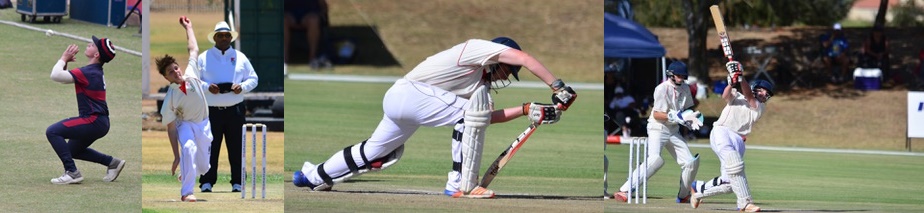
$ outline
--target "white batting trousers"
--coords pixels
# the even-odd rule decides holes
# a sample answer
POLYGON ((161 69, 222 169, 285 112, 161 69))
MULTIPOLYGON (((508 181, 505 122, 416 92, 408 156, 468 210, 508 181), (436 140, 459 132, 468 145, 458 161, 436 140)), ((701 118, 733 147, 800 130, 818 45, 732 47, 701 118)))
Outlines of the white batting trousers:
POLYGON ((710 144, 712 149, 719 158, 721 167, 721 174, 720 178, 722 182, 729 182, 733 191, 736 195, 738 208, 744 208, 747 204, 752 202, 752 198, 750 194, 745 171, 732 175, 729 174, 726 167, 727 163, 734 163, 739 162, 743 165, 743 160, 745 152, 745 143, 743 138, 735 132, 728 128, 723 126, 717 126, 713 128, 710 137, 710 144))
POLYGON ((181 196, 192 195, 196 184, 196 178, 201 175, 206 173, 210 168, 210 158, 211 142, 213 139, 210 128, 210 124, 208 118, 198 123, 187 121, 177 121, 176 125, 180 148, 180 173, 182 177, 181 181, 182 185, 181 190, 181 196))
MULTIPOLYGON (((647 130, 648 134, 647 147, 648 155, 645 160, 648 167, 648 171, 647 178, 651 178, 663 165, 656 162, 661 160, 661 148, 664 147, 667 151, 676 161, 678 165, 685 165, 688 161, 692 159, 692 155, 686 142, 683 137, 679 132, 679 125, 674 125, 668 126, 656 122, 648 123, 647 130)), ((632 183, 627 180, 620 188, 620 191, 630 191, 632 183)), ((639 171, 634 170, 630 172, 636 177, 639 171)))
MULTIPOLYGON (((421 126, 433 127, 450 126, 462 119, 464 115, 464 111, 468 106, 469 101, 452 93, 430 85, 399 78, 385 94, 383 100, 383 106, 384 116, 371 136, 367 141, 364 150, 367 159, 371 160, 384 157, 406 142, 413 133, 421 126)), ((338 178, 351 172, 341 152, 337 152, 323 163, 324 170, 330 177, 338 178)), ((315 170, 306 174, 308 180, 313 184, 320 184, 325 183, 315 170)), ((360 166, 364 165, 358 152, 352 153, 354 163, 360 166)))

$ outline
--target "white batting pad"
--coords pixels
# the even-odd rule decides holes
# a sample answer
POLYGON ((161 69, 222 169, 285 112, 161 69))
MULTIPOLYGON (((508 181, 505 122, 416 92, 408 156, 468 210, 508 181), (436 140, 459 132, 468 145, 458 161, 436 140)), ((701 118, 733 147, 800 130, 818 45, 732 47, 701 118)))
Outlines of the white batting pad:
POLYGON ((681 167, 682 169, 680 187, 678 193, 678 198, 683 198, 690 195, 690 187, 695 179, 698 170, 699 164, 698 154, 695 156, 681 167))
POLYGON ((471 96, 469 109, 465 112, 464 124, 465 126, 462 139, 462 167, 461 172, 462 180, 460 184, 460 190, 467 193, 474 189, 478 184, 481 160, 482 156, 485 133, 487 127, 490 122, 490 115, 493 110, 493 102, 490 96, 488 86, 480 86, 471 96))
POLYGON ((745 173, 745 165, 738 152, 730 151, 721 152, 724 163, 723 166, 726 171, 732 189, 736 195, 738 208, 744 208, 747 204, 751 203, 751 197, 748 184, 745 173))

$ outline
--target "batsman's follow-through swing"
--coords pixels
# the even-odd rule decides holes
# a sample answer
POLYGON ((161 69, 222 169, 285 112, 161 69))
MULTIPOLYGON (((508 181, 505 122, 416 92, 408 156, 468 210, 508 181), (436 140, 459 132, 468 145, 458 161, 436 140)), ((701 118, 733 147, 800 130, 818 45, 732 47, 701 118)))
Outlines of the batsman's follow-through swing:
POLYGON ((293 176, 293 182, 296 186, 309 188, 314 191, 330 190, 333 185, 364 173, 382 170, 396 163, 403 154, 405 141, 420 127, 454 126, 452 137, 452 169, 449 173, 444 195, 459 198, 491 198, 495 195, 494 191, 485 188, 535 129, 539 125, 557 123, 562 112, 572 104, 577 96, 574 90, 556 77, 536 59, 522 51, 515 41, 506 37, 499 37, 491 40, 471 39, 427 58, 390 88, 386 93, 383 102, 384 116, 375 131, 369 139, 339 151, 326 161, 317 165, 307 162, 293 176), (518 106, 495 110, 489 91, 503 88, 510 84, 509 76, 519 80, 518 74, 520 67, 525 67, 553 90, 552 104, 528 103, 518 106), (491 124, 510 121, 521 116, 529 118, 531 125, 498 159, 479 185, 478 176, 486 127, 491 124))

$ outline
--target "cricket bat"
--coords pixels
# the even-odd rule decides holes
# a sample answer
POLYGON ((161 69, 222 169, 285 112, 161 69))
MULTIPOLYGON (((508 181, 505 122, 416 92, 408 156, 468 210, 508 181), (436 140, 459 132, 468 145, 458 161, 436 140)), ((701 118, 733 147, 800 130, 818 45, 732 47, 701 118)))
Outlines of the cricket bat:
POLYGON ((710 8, 711 14, 713 18, 716 30, 720 39, 720 43, 723 50, 724 55, 729 61, 733 61, 734 59, 733 57, 734 55, 724 21, 722 17, 721 11, 719 9, 718 5, 712 5, 710 8))
POLYGON ((499 172, 512 158, 515 154, 529 138, 539 125, 539 123, 532 123, 521 133, 505 151, 501 153, 498 157, 486 171, 482 178, 480 185, 482 187, 487 188, 499 172))

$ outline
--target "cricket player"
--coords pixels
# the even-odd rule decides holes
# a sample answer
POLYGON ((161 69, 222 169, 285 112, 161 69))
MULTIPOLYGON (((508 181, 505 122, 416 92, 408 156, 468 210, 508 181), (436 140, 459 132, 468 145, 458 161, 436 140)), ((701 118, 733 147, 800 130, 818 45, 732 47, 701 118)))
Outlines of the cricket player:
POLYGON ((171 83, 161 107, 162 123, 167 124, 167 130, 174 157, 170 174, 174 175, 178 165, 180 166, 180 173, 179 178, 182 183, 181 191, 181 201, 188 202, 197 202, 196 198, 193 193, 196 177, 207 172, 210 167, 209 161, 212 137, 209 119, 209 112, 205 94, 208 90, 208 84, 199 79, 197 60, 198 47, 192 25, 188 18, 180 16, 180 24, 186 31, 189 57, 185 73, 181 70, 175 59, 169 55, 156 59, 156 64, 159 72, 171 83))
POLYGON ((737 197, 737 207, 739 211, 754 212, 760 211, 760 207, 754 205, 749 190, 743 158, 745 153, 745 138, 751 131, 753 126, 765 111, 766 103, 773 94, 773 85, 766 80, 755 80, 751 86, 747 81, 741 79, 741 65, 736 61, 731 61, 725 65, 730 73, 729 79, 730 83, 724 89, 722 98, 728 103, 723 109, 719 118, 715 123, 710 135, 710 144, 712 149, 718 157, 721 163, 721 176, 708 181, 695 181, 691 186, 692 195, 690 203, 693 208, 697 208, 704 198, 733 192, 737 197), (735 88, 735 84, 740 84, 740 90, 735 88))
MULTIPOLYGON (((664 164, 661 154, 661 148, 664 147, 671 156, 675 158, 678 165, 682 168, 680 188, 677 197, 677 203, 689 202, 690 193, 688 185, 694 181, 699 162, 697 156, 692 155, 685 139, 679 131, 681 125, 697 131, 702 126, 702 122, 697 118, 698 112, 685 116, 680 113, 693 106, 694 100, 688 85, 684 82, 688 76, 687 67, 683 62, 675 61, 669 65, 667 72, 668 80, 656 86, 653 96, 654 100, 651 114, 647 128, 648 137, 647 144, 647 156, 644 162, 648 166, 646 178, 651 178, 664 164)), ((621 187, 619 192, 614 195, 616 199, 626 203, 629 190, 638 190, 631 188, 632 181, 640 180, 627 180, 621 187)), ((629 174, 636 174, 641 171, 635 170, 629 174)), ((637 174, 632 177, 639 177, 637 174)))
POLYGON ((79 51, 78 45, 72 44, 68 46, 52 69, 50 76, 51 80, 64 84, 73 84, 76 92, 79 116, 65 119, 53 124, 46 129, 46 137, 63 164, 65 171, 63 175, 57 178, 51 179, 52 184, 74 184, 79 183, 84 179, 74 162, 74 158, 97 163, 107 167, 107 173, 102 180, 109 182, 116 180, 125 165, 125 161, 89 148, 95 141, 105 136, 110 128, 108 106, 106 100, 106 87, 104 77, 103 65, 112 60, 116 54, 111 41, 107 38, 99 39, 93 35, 92 42, 87 44, 84 54, 88 59, 88 66, 67 70, 67 63, 75 61, 75 56, 79 51))
POLYGON ((562 111, 572 104, 577 94, 561 80, 557 78, 535 58, 522 51, 515 41, 506 37, 499 37, 492 40, 471 39, 427 58, 401 79, 397 80, 384 96, 383 105, 384 116, 370 138, 336 153, 326 161, 318 165, 306 162, 301 170, 294 172, 293 182, 296 186, 309 188, 314 191, 329 190, 334 184, 370 171, 376 171, 387 168, 399 160, 403 152, 404 144, 413 133, 421 126, 433 127, 454 126, 452 137, 452 170, 449 174, 444 194, 452 197, 477 198, 494 198, 494 191, 474 185, 479 171, 463 165, 479 165, 481 155, 477 147, 484 141, 465 136, 473 131, 482 133, 488 124, 505 122, 526 115, 530 121, 547 124, 557 122, 562 111), (510 84, 509 75, 518 80, 518 71, 524 66, 553 90, 553 104, 525 103, 519 106, 496 110, 473 110, 474 106, 484 106, 484 102, 474 103, 470 100, 490 100, 488 89, 498 90, 510 84))

